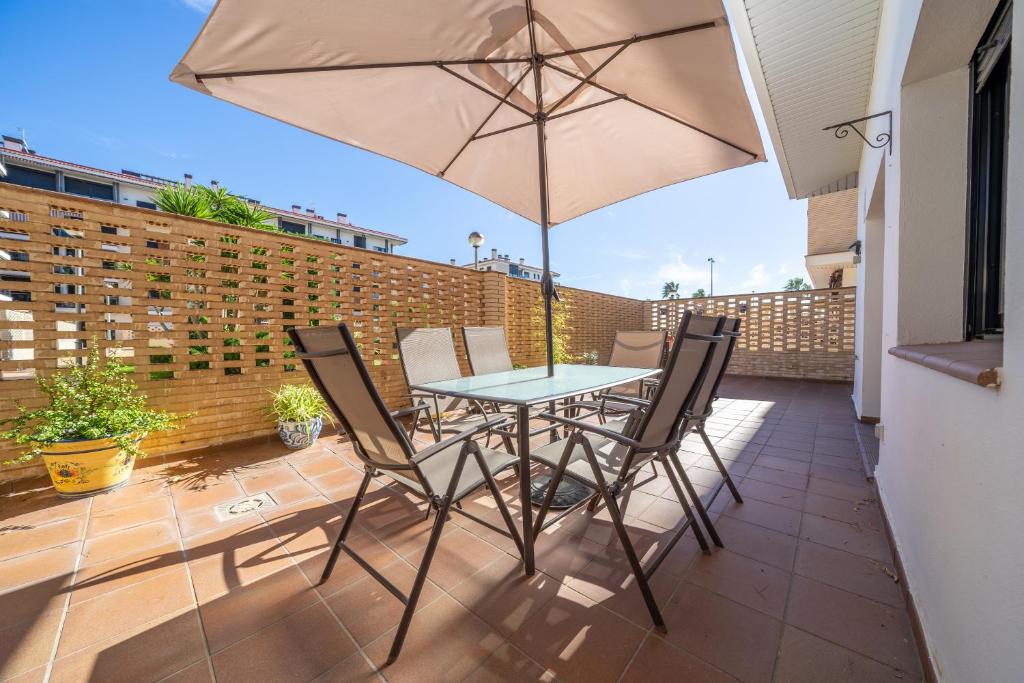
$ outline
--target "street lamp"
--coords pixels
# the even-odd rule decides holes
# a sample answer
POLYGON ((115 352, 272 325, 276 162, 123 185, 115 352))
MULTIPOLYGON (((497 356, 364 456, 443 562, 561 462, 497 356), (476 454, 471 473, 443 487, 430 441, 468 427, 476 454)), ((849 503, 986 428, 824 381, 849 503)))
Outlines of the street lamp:
POLYGON ((484 244, 485 240, 484 236, 475 230, 468 235, 468 244, 474 248, 474 270, 478 269, 478 255, 479 247, 484 244))
POLYGON ((709 257, 707 260, 710 265, 710 281, 709 296, 713 296, 713 268, 715 261, 714 257, 709 257))

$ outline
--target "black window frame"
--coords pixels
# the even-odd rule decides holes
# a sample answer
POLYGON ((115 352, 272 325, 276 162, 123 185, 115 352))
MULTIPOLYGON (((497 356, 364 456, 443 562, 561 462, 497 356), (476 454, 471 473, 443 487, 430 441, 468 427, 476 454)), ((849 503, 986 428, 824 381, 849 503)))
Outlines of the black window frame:
POLYGON ((113 184, 102 183, 87 179, 71 176, 64 176, 64 190, 66 193, 105 201, 114 201, 116 194, 113 184))
POLYGON ((1012 0, 1006 0, 999 5, 971 61, 971 83, 969 193, 965 275, 965 338, 969 340, 1003 333, 1008 133, 1010 109, 1010 71, 1012 0))

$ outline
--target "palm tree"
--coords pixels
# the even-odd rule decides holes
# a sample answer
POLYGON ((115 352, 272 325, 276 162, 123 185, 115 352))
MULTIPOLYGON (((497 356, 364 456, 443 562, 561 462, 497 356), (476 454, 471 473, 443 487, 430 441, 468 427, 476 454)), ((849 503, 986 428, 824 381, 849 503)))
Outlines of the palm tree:
POLYGON ((692 293, 692 298, 706 298, 707 294, 703 288, 699 288, 692 293))
POLYGON ((788 280, 783 287, 783 291, 795 291, 810 290, 811 286, 801 277, 795 277, 788 280))
POLYGON ((680 298, 680 293, 679 295, 680 286, 678 282, 669 281, 664 283, 662 291, 662 299, 676 299, 680 298))
POLYGON ((214 215, 205 193, 196 186, 186 186, 176 183, 159 188, 154 194, 154 202, 160 210, 180 215, 204 219, 212 219, 214 215))

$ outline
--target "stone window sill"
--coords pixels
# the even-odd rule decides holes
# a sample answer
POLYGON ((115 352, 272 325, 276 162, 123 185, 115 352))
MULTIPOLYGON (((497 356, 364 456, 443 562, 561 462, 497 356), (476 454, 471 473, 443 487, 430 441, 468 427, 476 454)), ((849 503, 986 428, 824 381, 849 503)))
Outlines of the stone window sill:
POLYGON ((1003 355, 1003 343, 1002 339, 936 344, 907 345, 892 347, 887 351, 892 355, 982 387, 995 388, 999 386, 1003 355))

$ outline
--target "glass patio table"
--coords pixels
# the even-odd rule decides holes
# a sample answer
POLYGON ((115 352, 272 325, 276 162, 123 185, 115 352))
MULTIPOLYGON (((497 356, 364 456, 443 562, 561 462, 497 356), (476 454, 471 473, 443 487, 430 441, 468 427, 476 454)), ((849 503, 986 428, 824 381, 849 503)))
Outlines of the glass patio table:
POLYGON ((535 569, 532 512, 531 503, 529 409, 533 406, 594 392, 637 381, 657 375, 661 372, 661 368, 638 368, 584 365, 567 365, 559 364, 554 366, 554 375, 548 378, 546 366, 479 375, 410 386, 412 390, 440 395, 516 406, 517 453, 520 459, 520 485, 525 569, 527 574, 533 574, 535 569))

